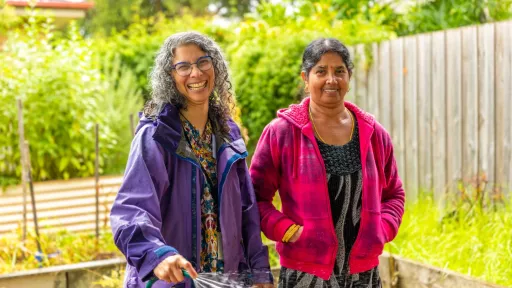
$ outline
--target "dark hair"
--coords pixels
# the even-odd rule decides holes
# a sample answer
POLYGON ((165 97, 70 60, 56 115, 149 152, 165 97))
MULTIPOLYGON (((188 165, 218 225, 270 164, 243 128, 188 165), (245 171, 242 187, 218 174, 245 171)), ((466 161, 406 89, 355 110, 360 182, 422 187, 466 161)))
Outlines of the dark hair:
POLYGON ((181 109, 187 109, 186 99, 178 90, 173 78, 170 73, 175 54, 175 49, 179 47, 192 44, 197 45, 200 49, 213 58, 213 66, 215 73, 214 89, 209 102, 209 111, 210 117, 219 121, 221 130, 225 133, 229 132, 228 119, 232 116, 235 101, 228 69, 228 64, 219 47, 213 40, 206 36, 196 32, 181 32, 173 35, 167 38, 157 54, 155 60, 155 64, 150 74, 151 90, 151 100, 146 103, 144 111, 145 116, 153 119, 157 117, 165 104, 170 103, 181 109))
POLYGON ((319 62, 321 57, 328 52, 332 52, 336 53, 340 56, 348 70, 350 76, 352 75, 352 71, 354 67, 351 58, 350 54, 346 46, 338 40, 334 38, 321 38, 313 41, 305 48, 302 59, 302 71, 308 76, 312 68, 319 62))

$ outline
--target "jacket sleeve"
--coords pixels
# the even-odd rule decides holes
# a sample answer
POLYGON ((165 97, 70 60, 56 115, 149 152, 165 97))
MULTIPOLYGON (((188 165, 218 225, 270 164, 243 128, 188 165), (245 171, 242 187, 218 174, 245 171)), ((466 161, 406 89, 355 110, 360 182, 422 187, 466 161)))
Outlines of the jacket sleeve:
POLYGON ((128 264, 136 268, 142 281, 147 281, 152 277, 154 268, 167 257, 178 253, 173 247, 167 246, 161 234, 161 223, 160 200, 169 187, 169 180, 164 160, 164 150, 152 138, 153 126, 147 125, 138 132, 133 140, 123 182, 112 207, 110 215, 111 225, 115 243, 118 248, 126 257, 128 264))
POLYGON ((261 236, 260 217, 252 183, 247 165, 245 161, 240 162, 239 172, 242 196, 241 194, 242 204, 242 234, 245 251, 249 264, 254 283, 273 283, 273 277, 270 269, 268 249, 267 246, 263 245, 261 236))
POLYGON ((405 193, 402 184, 402 182, 398 174, 398 169, 394 155, 392 141, 388 133, 383 138, 383 142, 385 154, 384 172, 385 176, 385 184, 382 193, 382 202, 381 207, 382 223, 386 236, 388 242, 393 240, 397 235, 399 226, 400 226, 404 212, 405 193))
POLYGON ((285 233, 290 226, 295 223, 292 220, 276 209, 272 202, 275 194, 279 187, 280 179, 280 160, 278 148, 279 146, 276 136, 272 128, 272 121, 264 130, 259 140, 251 162, 250 173, 255 192, 261 219, 261 227, 266 237, 274 241, 281 242, 285 233))

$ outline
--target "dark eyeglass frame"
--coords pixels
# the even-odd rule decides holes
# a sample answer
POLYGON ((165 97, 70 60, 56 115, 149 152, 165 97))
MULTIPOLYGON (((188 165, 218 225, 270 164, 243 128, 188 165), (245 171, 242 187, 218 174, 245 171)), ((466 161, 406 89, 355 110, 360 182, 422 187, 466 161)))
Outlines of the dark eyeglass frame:
POLYGON ((200 71, 204 72, 210 70, 214 66, 212 57, 208 55, 206 55, 198 58, 195 63, 185 62, 180 62, 175 64, 171 66, 171 71, 174 70, 175 70, 178 75, 183 76, 187 76, 191 74, 193 69, 192 66, 192 65, 196 65, 196 66, 200 71), (180 65, 181 64, 186 64, 190 65, 190 72, 184 75, 180 74, 176 68, 176 66, 180 65), (205 60, 203 59, 209 59, 211 63, 211 67, 205 70, 202 70, 198 65, 201 60, 205 60))

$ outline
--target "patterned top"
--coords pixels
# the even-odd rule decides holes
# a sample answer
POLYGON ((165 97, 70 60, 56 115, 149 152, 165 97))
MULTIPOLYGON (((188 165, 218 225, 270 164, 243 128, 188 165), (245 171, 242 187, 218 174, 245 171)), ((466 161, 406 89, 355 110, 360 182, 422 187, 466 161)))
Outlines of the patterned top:
POLYGON ((201 272, 223 272, 224 263, 222 257, 222 242, 220 236, 220 232, 218 218, 218 207, 215 195, 217 182, 216 161, 214 155, 212 142, 213 138, 213 130, 210 122, 208 121, 202 135, 199 132, 187 119, 180 115, 184 132, 199 163, 204 169, 208 175, 204 175, 211 180, 205 182, 201 197, 201 253, 200 262, 201 272), (210 181, 216 187, 211 187, 210 181))
POLYGON ((296 270, 283 267, 281 268, 278 288, 301 288, 312 287, 345 288, 375 288, 382 287, 377 267, 361 273, 355 274, 349 274, 349 256, 359 230, 362 201, 362 166, 360 156, 359 128, 355 120, 353 137, 347 144, 340 146, 326 144, 316 138, 324 162, 327 175, 327 182, 333 222, 339 244, 334 269, 330 279, 326 281, 316 276, 296 270))

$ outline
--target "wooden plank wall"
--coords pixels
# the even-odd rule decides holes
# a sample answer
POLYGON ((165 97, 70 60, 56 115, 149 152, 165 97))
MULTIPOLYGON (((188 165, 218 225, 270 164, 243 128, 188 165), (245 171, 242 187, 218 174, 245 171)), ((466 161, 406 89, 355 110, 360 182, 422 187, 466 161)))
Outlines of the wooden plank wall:
POLYGON ((408 201, 415 201, 421 192, 432 192, 439 204, 443 205, 447 195, 453 194, 461 182, 474 186, 487 182, 487 188, 504 196, 511 196, 512 186, 512 101, 512 22, 495 23, 405 37, 366 46, 360 44, 350 49, 354 53, 355 69, 348 101, 353 101, 375 116, 391 135, 400 174, 406 188, 408 201))
MULTIPOLYGON (((72 232, 79 231, 93 231, 95 228, 95 215, 96 211, 95 204, 95 185, 94 178, 88 178, 84 179, 77 179, 65 181, 54 181, 35 183, 34 188, 38 221, 41 233, 64 228, 72 232)), ((22 227, 23 213, 23 199, 20 185, 0 195, 0 235, 11 233, 22 227)), ((109 216, 110 209, 122 181, 122 176, 115 177, 100 177, 100 228, 110 227, 109 216)), ((27 208, 27 218, 28 230, 33 229, 34 225, 31 202, 29 201, 26 206, 27 208)))

